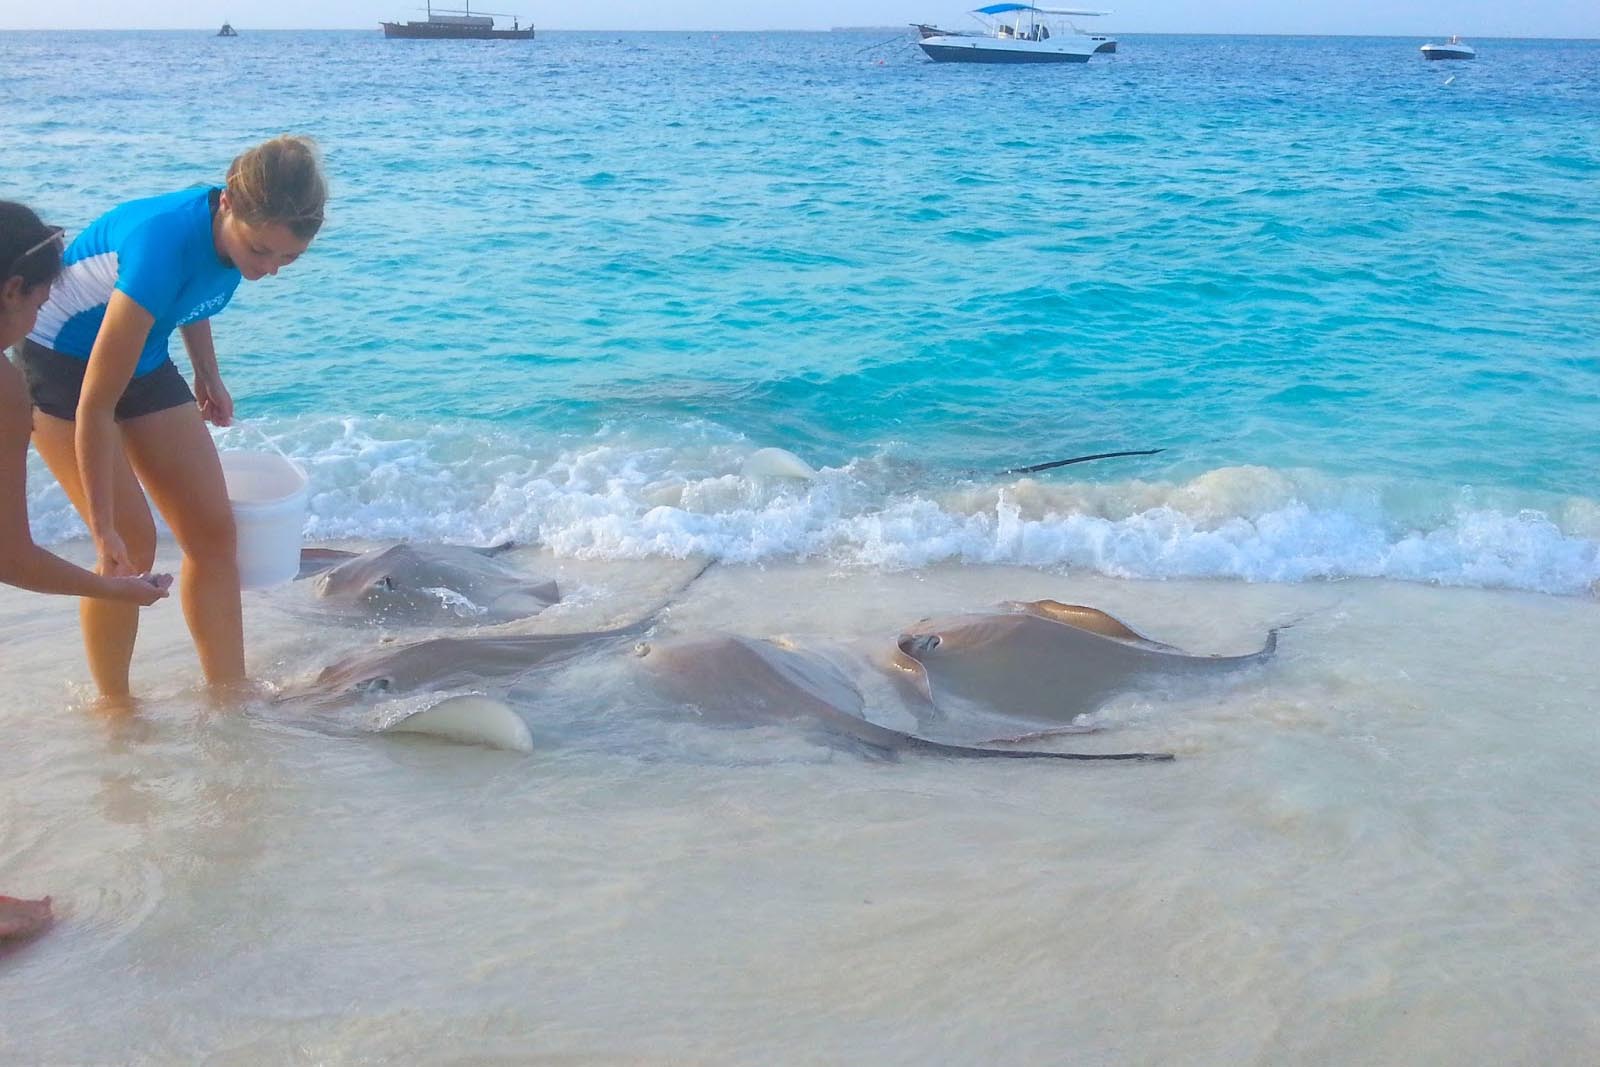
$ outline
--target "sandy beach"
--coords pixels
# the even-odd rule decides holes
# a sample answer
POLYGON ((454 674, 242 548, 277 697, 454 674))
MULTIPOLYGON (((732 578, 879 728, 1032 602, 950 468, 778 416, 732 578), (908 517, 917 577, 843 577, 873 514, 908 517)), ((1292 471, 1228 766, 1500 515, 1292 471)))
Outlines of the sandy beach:
MULTIPOLYGON (((0 729, 1 866, 9 893, 55 897, 57 927, 4 960, 0 1041, 17 1063, 488 1062, 1577 1063, 1600 1041, 1593 942, 1600 827, 1594 817, 1592 600, 1360 581, 1294 585, 1126 581, 1021 568, 953 567, 891 573, 795 564, 713 568, 675 599, 657 635, 724 629, 759 636, 889 637, 919 616, 1041 596, 1101 606, 1155 637, 1201 652, 1241 652, 1290 619, 1274 663, 1218 688, 1127 694, 1096 716, 1105 731, 1074 743, 1172 750, 1174 764, 1113 766, 926 758, 874 761, 772 729, 728 730, 656 719, 626 705, 619 662, 605 656, 562 670, 523 712, 536 742, 532 756, 365 732, 354 709, 347 733, 294 721, 264 700, 231 714, 204 708, 178 610, 147 612, 134 676, 144 702, 135 717, 110 722, 89 706, 71 604, 0 590, 0 729)), ((383 636, 383 627, 328 619, 300 583, 246 596, 250 659, 256 678, 282 684, 383 636)), ((551 631, 628 613, 681 582, 685 564, 558 561, 527 551, 518 560, 565 583, 569 602, 536 621, 551 631)))

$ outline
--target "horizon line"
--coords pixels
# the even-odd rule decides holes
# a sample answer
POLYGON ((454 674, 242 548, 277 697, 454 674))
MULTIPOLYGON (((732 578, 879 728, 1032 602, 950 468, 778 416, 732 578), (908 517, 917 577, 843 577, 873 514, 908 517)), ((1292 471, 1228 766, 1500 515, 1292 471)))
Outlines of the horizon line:
MULTIPOLYGON (((887 23, 880 25, 814 27, 719 28, 668 28, 648 29, 609 27, 551 27, 542 31, 549 33, 720 33, 735 34, 781 33, 826 33, 895 28, 897 24, 887 23)), ((1137 30, 1117 30, 1124 35, 1235 37, 1239 36, 1328 38, 1341 37, 1376 39, 1426 37, 1428 33, 1387 32, 1235 31, 1137 30)), ((216 33, 208 26, 166 27, 102 26, 94 27, 40 27, 0 26, 0 33, 109 33, 132 32, 173 33, 216 33)), ((252 31, 261 33, 367 32, 382 24, 383 19, 374 24, 357 26, 277 27, 257 27, 252 31)), ((1487 35, 1467 33, 1459 35, 1481 40, 1557 40, 1591 42, 1600 41, 1600 36, 1592 37, 1555 34, 1487 35)), ((908 29, 917 24, 906 23, 908 29)))

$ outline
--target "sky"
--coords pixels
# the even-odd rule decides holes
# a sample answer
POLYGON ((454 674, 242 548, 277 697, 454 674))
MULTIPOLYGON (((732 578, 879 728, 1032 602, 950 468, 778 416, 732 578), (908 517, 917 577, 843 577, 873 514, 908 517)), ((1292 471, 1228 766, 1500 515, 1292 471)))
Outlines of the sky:
MULTIPOLYGON (((1465 37, 1523 36, 1600 38, 1600 0, 1207 0, 1105 0, 1111 16, 1095 24, 1109 32, 1366 34, 1427 37, 1458 33, 1465 37)), ((604 3, 563 0, 478 0, 475 6, 518 15, 542 29, 681 30, 826 29, 837 26, 903 26, 914 21, 962 25, 965 11, 986 0, 718 0, 618 0, 604 3)), ((421 0, 0 0, 0 29, 157 29, 210 28, 228 20, 239 29, 372 28, 381 20, 420 18, 421 0)))

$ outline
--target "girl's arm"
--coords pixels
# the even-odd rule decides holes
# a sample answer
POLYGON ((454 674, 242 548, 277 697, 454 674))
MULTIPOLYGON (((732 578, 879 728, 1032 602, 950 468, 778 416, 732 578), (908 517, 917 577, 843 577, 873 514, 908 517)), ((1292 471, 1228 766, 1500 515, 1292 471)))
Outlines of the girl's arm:
POLYGON ((116 528, 114 504, 116 458, 121 448, 120 434, 115 424, 114 410, 130 380, 155 318, 122 290, 113 290, 89 359, 76 413, 75 430, 76 454, 88 511, 87 521, 99 555, 98 572, 111 576, 135 574, 123 542, 116 528))
POLYGON ((170 575, 106 578, 72 564, 34 544, 26 514, 26 457, 31 427, 31 409, 19 371, 0 358, 0 501, 6 502, 0 506, 0 582, 37 592, 130 601, 146 606, 166 596, 170 575))
POLYGON ((180 331, 194 371, 194 391, 203 418, 215 425, 225 427, 231 424, 233 416, 233 400, 221 381, 209 319, 205 319, 180 327, 180 331))

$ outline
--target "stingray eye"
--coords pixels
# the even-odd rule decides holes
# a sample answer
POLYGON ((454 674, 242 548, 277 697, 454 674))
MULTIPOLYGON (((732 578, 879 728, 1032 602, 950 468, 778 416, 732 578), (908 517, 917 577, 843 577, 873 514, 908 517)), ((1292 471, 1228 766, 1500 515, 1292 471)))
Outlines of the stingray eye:
POLYGON ((385 677, 377 677, 364 680, 355 684, 353 688, 356 692, 365 693, 380 693, 389 691, 391 683, 390 679, 385 677))
POLYGON ((374 583, 375 587, 387 592, 392 592, 395 588, 395 582, 391 576, 386 575, 374 583))
POLYGON ((928 634, 915 639, 914 646, 918 652, 925 653, 932 652, 938 648, 943 641, 938 634, 928 634))

